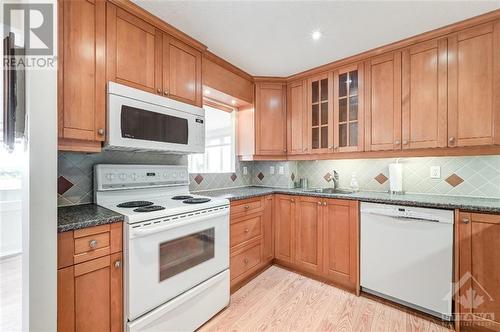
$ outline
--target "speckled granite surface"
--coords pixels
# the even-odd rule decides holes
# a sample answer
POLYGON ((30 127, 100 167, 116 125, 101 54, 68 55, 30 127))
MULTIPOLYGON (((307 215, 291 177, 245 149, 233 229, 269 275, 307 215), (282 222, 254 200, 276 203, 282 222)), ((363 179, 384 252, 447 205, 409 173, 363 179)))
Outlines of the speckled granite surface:
POLYGON ((123 217, 122 215, 110 210, 94 204, 85 204, 83 205, 78 205, 62 207, 58 207, 58 232, 62 232, 79 229, 106 224, 123 221, 123 217))
POLYGON ((450 196, 415 194, 392 195, 388 193, 376 192, 358 192, 351 194, 330 194, 310 192, 299 189, 292 189, 250 186, 246 187, 197 192, 201 195, 216 197, 224 197, 231 201, 277 193, 278 194, 285 194, 311 196, 329 198, 335 198, 357 200, 364 202, 387 203, 401 205, 453 209, 457 208, 470 211, 483 212, 500 213, 500 199, 477 198, 458 196, 450 196))

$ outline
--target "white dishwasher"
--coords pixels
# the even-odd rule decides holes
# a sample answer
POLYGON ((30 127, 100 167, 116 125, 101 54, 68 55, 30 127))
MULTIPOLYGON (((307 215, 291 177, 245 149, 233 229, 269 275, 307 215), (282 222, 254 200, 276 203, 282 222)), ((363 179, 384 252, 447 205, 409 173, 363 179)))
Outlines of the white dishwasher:
POLYGON ((391 205, 371 203, 361 203, 360 282, 363 291, 377 295, 438 317, 445 320, 451 320, 452 310, 453 233, 454 214, 452 210, 434 209, 391 205))

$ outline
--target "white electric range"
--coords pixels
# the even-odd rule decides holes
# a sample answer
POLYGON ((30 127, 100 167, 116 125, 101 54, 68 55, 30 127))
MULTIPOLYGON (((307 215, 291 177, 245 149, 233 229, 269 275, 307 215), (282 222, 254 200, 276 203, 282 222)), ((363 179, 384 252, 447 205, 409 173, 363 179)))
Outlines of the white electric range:
POLYGON ((120 165, 100 164, 95 166, 94 175, 95 201, 99 205, 124 215, 124 316, 127 331, 193 331, 207 321, 219 311, 229 304, 229 202, 225 199, 212 198, 189 194, 189 176, 186 166, 146 165, 120 165))

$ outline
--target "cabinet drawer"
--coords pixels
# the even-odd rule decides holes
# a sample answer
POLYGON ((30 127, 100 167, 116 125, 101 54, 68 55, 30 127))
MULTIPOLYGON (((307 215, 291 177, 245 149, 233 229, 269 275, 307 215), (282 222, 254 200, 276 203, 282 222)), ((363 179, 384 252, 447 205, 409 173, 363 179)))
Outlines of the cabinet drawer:
POLYGON ((253 245, 247 248, 232 256, 230 262, 230 266, 231 280, 232 280, 244 275, 260 264, 261 260, 261 242, 258 242, 253 245))
POLYGON ((235 215, 244 215, 262 211, 263 207, 263 205, 262 198, 259 198, 255 199, 239 201, 234 204, 232 202, 230 209, 230 213, 232 216, 235 215))
POLYGON ((114 223, 60 233, 58 235, 58 269, 69 266, 122 251, 122 223, 114 223))
POLYGON ((231 224, 230 229, 230 237, 231 247, 235 247, 259 236, 262 234, 262 215, 255 215, 255 216, 247 218, 231 224))

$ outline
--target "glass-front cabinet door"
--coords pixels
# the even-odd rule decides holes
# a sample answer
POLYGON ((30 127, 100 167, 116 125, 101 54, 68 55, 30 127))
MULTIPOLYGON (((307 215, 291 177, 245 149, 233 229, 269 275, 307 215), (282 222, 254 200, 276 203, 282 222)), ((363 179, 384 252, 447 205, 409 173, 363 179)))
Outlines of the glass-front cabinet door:
POLYGON ((334 152, 345 152, 362 151, 364 146, 363 141, 364 136, 363 117, 363 74, 362 65, 356 64, 339 69, 334 72, 334 84, 333 88, 334 100, 334 152))
POLYGON ((309 117, 308 121, 309 125, 310 149, 311 153, 324 153, 333 152, 333 107, 332 103, 333 97, 332 90, 333 74, 329 73, 316 76, 308 80, 308 101, 309 117))

